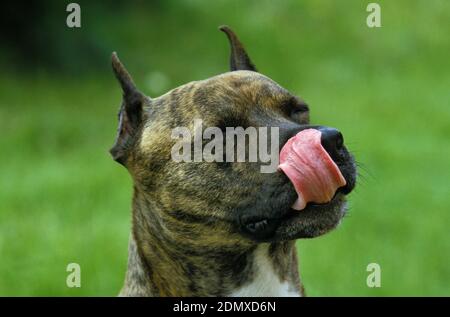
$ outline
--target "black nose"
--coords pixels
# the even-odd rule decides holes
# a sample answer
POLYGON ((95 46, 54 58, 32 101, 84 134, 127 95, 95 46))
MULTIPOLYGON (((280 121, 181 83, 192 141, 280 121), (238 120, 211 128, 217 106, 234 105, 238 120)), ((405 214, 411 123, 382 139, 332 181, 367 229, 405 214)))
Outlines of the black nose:
POLYGON ((342 149, 344 141, 341 132, 336 129, 332 128, 324 127, 322 127, 318 129, 321 133, 321 143, 324 148, 329 154, 333 160, 338 160, 340 157, 339 151, 342 149))

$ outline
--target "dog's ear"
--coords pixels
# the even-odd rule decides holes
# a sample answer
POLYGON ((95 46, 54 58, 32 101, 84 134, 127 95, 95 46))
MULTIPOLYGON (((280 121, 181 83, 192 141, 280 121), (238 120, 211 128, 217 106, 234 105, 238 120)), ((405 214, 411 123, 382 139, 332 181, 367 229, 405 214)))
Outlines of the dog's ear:
POLYGON ((113 159, 123 165, 125 164, 130 144, 134 138, 135 134, 143 120, 143 106, 148 98, 137 89, 130 75, 118 58, 117 54, 114 52, 112 55, 112 67, 116 77, 120 84, 123 94, 123 99, 118 116, 119 122, 115 143, 110 150, 113 159))
POLYGON ((219 30, 223 31, 227 36, 231 46, 230 67, 231 71, 240 70, 248 70, 257 72, 256 68, 250 59, 243 46, 233 31, 227 26, 219 26, 219 30))

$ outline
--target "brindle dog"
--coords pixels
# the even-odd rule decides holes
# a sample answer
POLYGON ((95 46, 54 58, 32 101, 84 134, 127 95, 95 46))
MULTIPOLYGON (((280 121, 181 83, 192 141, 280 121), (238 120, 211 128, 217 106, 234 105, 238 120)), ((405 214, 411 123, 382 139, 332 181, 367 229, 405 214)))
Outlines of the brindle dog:
POLYGON ((297 195, 289 179, 280 171, 269 174, 261 173, 259 168, 262 163, 176 162, 171 159, 171 149, 176 141, 170 136, 174 127, 193 127, 193 119, 203 119, 203 127, 279 127, 280 146, 301 130, 309 127, 309 108, 303 100, 295 96, 266 76, 258 73, 237 37, 227 26, 219 28, 228 36, 231 47, 231 71, 205 80, 188 83, 157 98, 149 98, 138 90, 129 74, 113 52, 112 67, 123 91, 123 101, 120 109, 118 135, 110 152, 115 160, 127 168, 133 179, 134 189, 132 204, 132 230, 130 238, 128 268, 121 296, 292 296, 305 295, 299 278, 295 239, 316 237, 330 231, 337 226, 345 214, 345 197, 355 186, 355 165, 352 157, 343 145, 340 133, 327 139, 327 149, 347 181, 347 186, 339 189, 332 201, 326 204, 309 204, 300 212, 290 209, 297 195))

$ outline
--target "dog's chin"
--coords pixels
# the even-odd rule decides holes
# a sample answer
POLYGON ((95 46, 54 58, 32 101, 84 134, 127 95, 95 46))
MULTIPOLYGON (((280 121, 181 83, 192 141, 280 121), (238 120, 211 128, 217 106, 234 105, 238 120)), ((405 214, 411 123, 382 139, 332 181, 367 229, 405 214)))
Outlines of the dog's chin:
POLYGON ((312 238, 320 236, 329 232, 337 227, 346 213, 347 207, 346 199, 344 193, 338 192, 330 202, 325 204, 309 204, 301 211, 290 209, 283 218, 282 218, 271 239, 273 241, 284 241, 305 238, 312 238))
POLYGON ((254 220, 246 224, 244 232, 248 237, 257 242, 278 242, 304 238, 313 238, 324 234, 332 230, 337 227, 346 213, 347 206, 345 196, 342 191, 338 191, 332 200, 325 204, 307 204, 306 208, 300 211, 288 208, 282 212, 282 216, 270 219, 262 217, 256 221, 254 220))

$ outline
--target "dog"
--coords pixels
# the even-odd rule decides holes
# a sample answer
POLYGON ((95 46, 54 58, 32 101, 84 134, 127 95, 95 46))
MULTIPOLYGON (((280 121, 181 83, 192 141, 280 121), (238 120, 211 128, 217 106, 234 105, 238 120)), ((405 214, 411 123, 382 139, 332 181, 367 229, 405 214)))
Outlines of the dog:
POLYGON ((309 106, 300 98, 292 94, 272 80, 258 72, 235 33, 227 25, 218 28, 225 33, 231 46, 230 71, 211 78, 182 85, 157 98, 150 98, 137 89, 130 75, 114 52, 112 56, 112 68, 124 94, 119 113, 119 125, 115 142, 110 152, 114 160, 127 168, 133 180, 132 221, 127 272, 120 296, 304 296, 305 292, 299 276, 295 239, 312 238, 326 233, 338 226, 346 211, 346 196, 355 187, 356 169, 353 157, 343 144, 342 136, 338 130, 309 125, 309 106), (345 186, 340 187, 329 202, 320 204, 311 202, 301 211, 294 211, 291 207, 299 196, 292 182, 281 170, 271 173, 260 173, 260 163, 206 162, 176 162, 171 159, 171 149, 175 142, 171 134, 173 129, 180 126, 192 128, 194 119, 202 119, 205 125, 217 127, 223 130, 227 127, 277 127, 279 132, 279 145, 285 145, 288 140, 307 128, 335 132, 322 134, 322 142, 345 179, 345 186))

